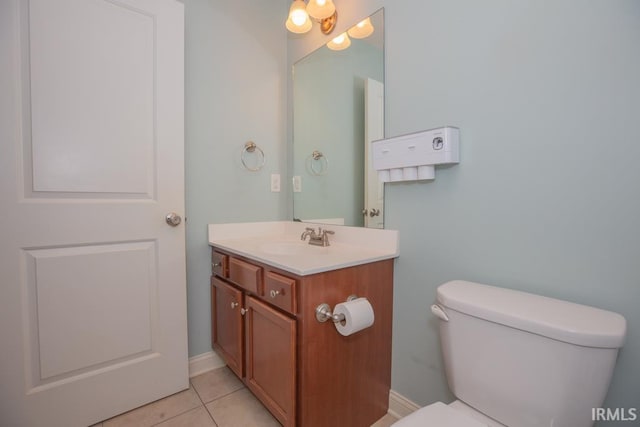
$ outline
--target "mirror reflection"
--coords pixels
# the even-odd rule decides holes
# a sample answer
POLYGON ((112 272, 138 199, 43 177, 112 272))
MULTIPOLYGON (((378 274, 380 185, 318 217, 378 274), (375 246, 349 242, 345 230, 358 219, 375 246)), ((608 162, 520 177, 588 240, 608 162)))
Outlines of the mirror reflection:
POLYGON ((383 10, 381 9, 348 31, 294 64, 293 87, 293 133, 294 218, 306 221, 383 228, 383 184, 379 183, 375 170, 369 172, 368 148, 372 140, 384 138, 384 47, 383 10))

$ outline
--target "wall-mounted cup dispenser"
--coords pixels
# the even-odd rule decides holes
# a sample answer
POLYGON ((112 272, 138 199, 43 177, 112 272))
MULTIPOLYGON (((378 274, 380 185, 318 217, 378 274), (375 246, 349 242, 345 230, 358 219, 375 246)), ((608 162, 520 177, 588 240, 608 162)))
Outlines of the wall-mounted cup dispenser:
POLYGON ((378 172, 379 180, 383 182, 392 182, 418 180, 429 180, 435 178, 435 165, 459 163, 459 128, 448 126, 371 142, 372 143, 373 159, 373 166, 378 172))

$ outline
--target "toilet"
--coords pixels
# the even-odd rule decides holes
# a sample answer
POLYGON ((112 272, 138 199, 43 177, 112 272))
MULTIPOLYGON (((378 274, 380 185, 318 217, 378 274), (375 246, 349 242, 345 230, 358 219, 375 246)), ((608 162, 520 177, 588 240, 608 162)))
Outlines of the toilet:
POLYGON ((430 309, 439 320, 439 330, 446 375, 450 389, 458 400, 448 405, 438 402, 420 409, 393 424, 394 427, 543 427, 592 427, 592 408, 602 407, 616 362, 618 350, 623 346, 626 330, 625 318, 613 312, 532 294, 464 281, 451 281, 437 288, 437 302, 430 309))

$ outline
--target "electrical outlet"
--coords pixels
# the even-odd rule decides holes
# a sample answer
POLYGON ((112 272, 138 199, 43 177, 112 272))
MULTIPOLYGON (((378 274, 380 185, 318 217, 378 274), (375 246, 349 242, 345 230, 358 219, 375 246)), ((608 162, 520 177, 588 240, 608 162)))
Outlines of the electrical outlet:
POLYGON ((301 176, 294 176, 293 179, 293 192, 302 192, 302 187, 301 176))
POLYGON ((281 184, 280 178, 280 174, 271 174, 271 192, 280 192, 280 182, 281 184))

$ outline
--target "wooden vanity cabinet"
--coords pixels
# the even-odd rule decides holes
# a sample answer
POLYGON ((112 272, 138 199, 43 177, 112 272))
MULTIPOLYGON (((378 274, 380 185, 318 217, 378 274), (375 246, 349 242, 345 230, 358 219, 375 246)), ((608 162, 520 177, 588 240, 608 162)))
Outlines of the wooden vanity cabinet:
POLYGON ((283 426, 324 427, 339 425, 354 427, 368 427, 387 414, 391 375, 391 362, 393 259, 386 260, 304 276, 300 276, 214 248, 214 252, 228 257, 228 275, 223 277, 224 270, 213 270, 212 285, 212 329, 213 347, 283 426), (323 302, 333 307, 351 295, 366 297, 374 308, 375 321, 373 326, 350 336, 341 336, 330 321, 322 323, 316 319, 315 307, 323 302), (235 301, 241 304, 232 309, 235 301))
POLYGON ((295 280, 270 271, 263 275, 263 271, 263 267, 234 256, 227 255, 214 250, 212 256, 220 261, 218 270, 214 265, 211 281, 212 309, 212 340, 213 346, 233 371, 285 427, 296 426, 296 321, 291 310, 295 305, 291 298, 295 295, 295 280), (263 276, 267 277, 266 298, 273 307, 260 299, 263 295, 263 276), (284 314, 273 306, 288 309, 289 313, 284 314))

